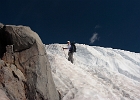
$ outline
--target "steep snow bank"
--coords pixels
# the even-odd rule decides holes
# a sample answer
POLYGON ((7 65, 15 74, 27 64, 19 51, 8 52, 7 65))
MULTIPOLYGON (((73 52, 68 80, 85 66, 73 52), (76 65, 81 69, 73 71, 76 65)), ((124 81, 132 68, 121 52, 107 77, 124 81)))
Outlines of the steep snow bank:
POLYGON ((46 49, 52 69, 52 71, 55 83, 63 98, 63 100, 116 100, 140 100, 140 54, 138 53, 134 53, 127 51, 119 50, 115 49, 92 46, 91 46, 80 44, 76 44, 77 48, 77 52, 74 55, 74 64, 71 64, 67 59, 67 54, 68 50, 63 50, 62 47, 66 47, 68 45, 64 44, 52 44, 46 46, 46 49))

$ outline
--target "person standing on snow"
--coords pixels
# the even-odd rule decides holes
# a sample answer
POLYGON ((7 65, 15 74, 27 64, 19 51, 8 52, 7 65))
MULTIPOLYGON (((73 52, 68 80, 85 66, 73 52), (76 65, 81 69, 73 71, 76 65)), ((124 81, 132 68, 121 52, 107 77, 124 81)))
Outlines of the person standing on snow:
POLYGON ((68 54, 68 61, 71 61, 72 64, 74 59, 73 58, 73 50, 72 52, 71 47, 72 47, 70 41, 67 41, 68 46, 67 44, 68 47, 66 48, 63 47, 63 51, 65 49, 69 49, 68 54))

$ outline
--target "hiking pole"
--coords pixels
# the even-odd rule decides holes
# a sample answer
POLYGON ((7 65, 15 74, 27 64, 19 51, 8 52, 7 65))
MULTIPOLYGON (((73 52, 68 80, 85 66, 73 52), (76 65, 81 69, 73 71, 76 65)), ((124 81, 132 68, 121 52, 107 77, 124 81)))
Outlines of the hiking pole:
POLYGON ((67 59, 66 53, 65 53, 64 49, 63 49, 66 59, 67 59))
POLYGON ((67 59, 66 53, 65 53, 64 49, 63 49, 66 59, 67 59))

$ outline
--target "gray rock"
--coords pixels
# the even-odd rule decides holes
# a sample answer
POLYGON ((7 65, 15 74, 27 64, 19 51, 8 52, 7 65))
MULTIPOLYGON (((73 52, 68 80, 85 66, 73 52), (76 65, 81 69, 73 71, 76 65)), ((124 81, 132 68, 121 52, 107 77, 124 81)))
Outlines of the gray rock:
POLYGON ((28 27, 23 26, 5 25, 0 31, 0 35, 5 38, 4 39, 0 44, 0 52, 1 56, 0 65, 0 83, 1 83, 0 87, 6 94, 9 98, 11 100, 59 100, 59 95, 55 87, 52 76, 49 62, 46 53, 45 48, 39 36, 28 27))
POLYGON ((0 100, 10 100, 6 95, 4 91, 0 89, 0 100))

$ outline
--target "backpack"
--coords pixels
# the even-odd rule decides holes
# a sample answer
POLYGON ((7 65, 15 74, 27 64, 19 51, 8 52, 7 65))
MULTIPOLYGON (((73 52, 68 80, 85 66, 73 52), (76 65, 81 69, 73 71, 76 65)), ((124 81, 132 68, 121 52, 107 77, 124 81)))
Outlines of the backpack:
POLYGON ((72 52, 76 52, 76 47, 74 43, 71 43, 71 46, 69 51, 72 52))

